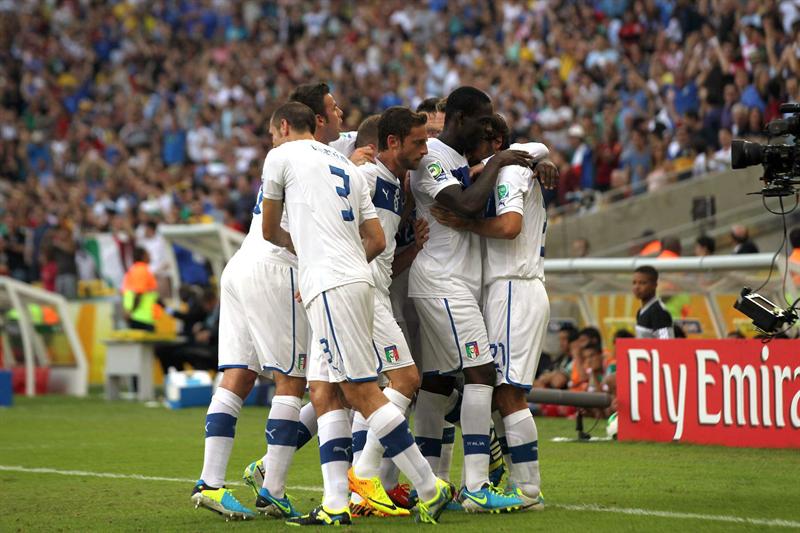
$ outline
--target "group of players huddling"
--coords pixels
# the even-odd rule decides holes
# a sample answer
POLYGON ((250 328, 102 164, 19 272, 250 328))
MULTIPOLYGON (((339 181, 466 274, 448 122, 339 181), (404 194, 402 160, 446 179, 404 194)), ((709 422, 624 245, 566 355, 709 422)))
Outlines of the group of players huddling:
POLYGON ((403 516, 415 511, 417 521, 435 524, 447 507, 476 513, 542 509, 536 427, 525 398, 533 380, 549 318, 549 303, 542 281, 546 215, 541 187, 553 187, 559 175, 541 143, 508 145, 508 128, 485 93, 472 87, 459 87, 446 98, 442 131, 431 114, 396 106, 364 121, 357 134, 340 134, 342 114, 326 84, 301 85, 274 113, 269 124, 274 146, 265 159, 260 193, 248 235, 221 276, 220 368, 225 373, 207 411, 203 471, 191 494, 194 503, 234 519, 255 516, 223 485, 239 412, 259 374, 271 372, 276 388, 266 425, 267 455, 246 467, 244 479, 256 494, 255 510, 300 525, 342 525, 351 523, 351 516, 403 516), (317 433, 324 491, 321 505, 301 516, 285 492, 285 481, 294 453, 317 433), (398 321, 406 297, 412 301, 419 321, 417 365, 398 321), (509 473, 505 489, 490 472, 490 435, 492 423, 509 473), (459 491, 449 481, 454 435, 459 422, 463 433, 464 464, 459 491), (404 226, 412 224, 416 241, 401 249, 394 238, 404 226), (415 437, 406 420, 415 397, 415 437), (407 269, 407 289, 397 276, 407 269), (402 471, 412 486, 397 482, 402 471), (311 403, 302 406, 307 385, 311 403))

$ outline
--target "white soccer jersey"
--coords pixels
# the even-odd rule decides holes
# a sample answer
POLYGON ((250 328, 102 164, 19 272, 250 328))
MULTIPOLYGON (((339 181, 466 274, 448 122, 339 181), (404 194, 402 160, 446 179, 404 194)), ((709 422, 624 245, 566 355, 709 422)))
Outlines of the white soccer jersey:
POLYGON ((324 290, 356 282, 364 282, 374 285, 359 232, 359 227, 365 220, 377 217, 365 181, 355 166, 341 153, 315 140, 299 140, 286 143, 268 153, 264 169, 264 197, 274 200, 284 200, 291 235, 299 261, 301 297, 306 305, 324 290))
MULTIPOLYGON (((506 166, 500 170, 495 188, 493 200, 486 216, 499 216, 510 211, 523 215, 522 228, 516 239, 486 238, 486 253, 483 265, 484 281, 487 285, 499 279, 544 279, 545 238, 547 222, 547 216, 540 182, 534 179, 532 170, 522 166, 506 166)), ((548 155, 548 149, 541 143, 512 144, 511 149, 527 151, 536 161, 548 155)))
POLYGON ((416 257, 409 273, 409 297, 426 298, 462 298, 479 299, 481 279, 480 237, 469 232, 452 229, 437 222, 430 213, 436 197, 442 190, 453 185, 466 187, 470 184, 469 167, 466 158, 436 138, 427 140, 428 155, 424 156, 418 170, 411 173, 411 189, 416 202, 417 216, 426 220, 429 225, 429 239, 416 257))
POLYGON ((357 131, 351 131, 349 132, 341 132, 338 139, 327 144, 349 158, 355 150, 355 144, 357 135, 357 131))
POLYGON ((364 177, 386 239, 386 248, 371 264, 376 287, 380 291, 388 296, 392 278, 392 265, 396 246, 395 237, 400 223, 403 206, 400 180, 382 163, 376 159, 376 163, 367 163, 358 167, 364 177))
MULTIPOLYGON (((253 214, 249 230, 244 239, 240 248, 242 252, 255 259, 264 259, 293 268, 297 268, 297 257, 286 249, 274 245, 263 238, 262 219, 263 221, 262 208, 263 194, 264 186, 263 181, 265 175, 262 170, 262 185, 259 192, 258 198, 253 210, 253 214)), ((288 226, 285 210, 281 226, 288 231, 288 226)))

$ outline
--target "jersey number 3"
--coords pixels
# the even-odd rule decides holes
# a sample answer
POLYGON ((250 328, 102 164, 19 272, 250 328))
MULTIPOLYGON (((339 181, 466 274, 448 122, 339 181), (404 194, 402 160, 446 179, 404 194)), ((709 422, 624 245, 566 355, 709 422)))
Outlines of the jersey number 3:
POLYGON ((330 165, 329 166, 331 174, 342 179, 343 185, 342 187, 336 187, 336 191, 339 196, 343 198, 347 208, 341 211, 342 217, 344 221, 354 221, 354 214, 348 197, 350 193, 350 176, 346 173, 344 169, 330 165))

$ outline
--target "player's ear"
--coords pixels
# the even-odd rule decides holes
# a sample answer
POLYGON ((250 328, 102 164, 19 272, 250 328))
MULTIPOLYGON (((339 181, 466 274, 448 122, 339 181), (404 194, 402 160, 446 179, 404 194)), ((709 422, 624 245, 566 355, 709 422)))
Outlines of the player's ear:
POLYGON ((387 136, 387 146, 391 149, 397 149, 401 146, 401 142, 398 136, 391 134, 387 136))
POLYGON ((281 136, 284 137, 288 136, 290 132, 290 126, 287 120, 286 119, 282 119, 280 123, 280 128, 281 136))

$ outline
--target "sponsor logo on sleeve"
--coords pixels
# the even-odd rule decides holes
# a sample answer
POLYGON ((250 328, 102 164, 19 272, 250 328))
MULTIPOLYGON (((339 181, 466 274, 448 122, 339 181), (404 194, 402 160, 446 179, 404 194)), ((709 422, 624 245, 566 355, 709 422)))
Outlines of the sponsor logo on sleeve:
POLYGON ((507 199, 509 195, 509 187, 505 184, 501 184, 497 186, 498 206, 504 206, 507 199))
POLYGON ((435 161, 427 164, 427 169, 433 179, 437 181, 441 181, 447 178, 443 168, 439 162, 435 161))

